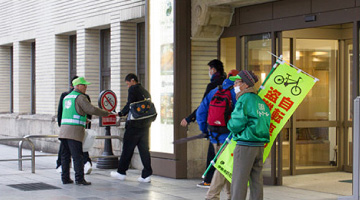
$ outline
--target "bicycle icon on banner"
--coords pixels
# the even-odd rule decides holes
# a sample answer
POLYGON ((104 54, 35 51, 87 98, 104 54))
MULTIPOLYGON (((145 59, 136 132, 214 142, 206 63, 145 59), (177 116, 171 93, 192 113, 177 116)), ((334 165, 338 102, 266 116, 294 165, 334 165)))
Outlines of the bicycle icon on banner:
POLYGON ((291 84, 295 84, 291 89, 291 93, 295 96, 299 96, 297 95, 301 94, 301 89, 298 85, 301 78, 302 79, 303 78, 299 77, 298 80, 290 79, 291 75, 289 74, 287 74, 287 77, 280 75, 275 76, 274 81, 276 84, 281 85, 279 84, 284 84, 285 87, 291 84))

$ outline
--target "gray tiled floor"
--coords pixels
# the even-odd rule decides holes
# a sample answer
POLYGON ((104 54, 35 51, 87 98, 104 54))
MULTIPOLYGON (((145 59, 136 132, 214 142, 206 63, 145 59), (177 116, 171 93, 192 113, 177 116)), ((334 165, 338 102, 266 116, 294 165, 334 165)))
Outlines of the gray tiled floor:
MULTIPOLYGON (((115 200, 159 200, 204 199, 207 190, 195 186, 201 179, 174 179, 157 176, 152 176, 152 183, 138 183, 137 180, 141 172, 137 170, 129 170, 128 176, 126 181, 121 181, 114 179, 109 176, 110 170, 106 170, 94 168, 92 173, 86 176, 87 180, 92 182, 91 186, 62 185, 60 179, 60 174, 56 172, 54 168, 56 157, 36 157, 36 173, 32 175, 30 167, 30 161, 23 161, 23 171, 18 171, 17 162, 0 162, 0 199, 29 200, 35 199, 38 200, 46 199, 59 200, 71 200, 75 199, 82 200, 100 200, 104 199, 115 200), (61 188, 62 189, 30 191, 23 191, 12 188, 6 185, 12 184, 31 183, 41 182, 61 188)), ((318 185, 322 183, 315 183, 310 177, 298 176, 294 177, 285 177, 284 182, 285 186, 264 186, 264 193, 265 199, 274 200, 280 200, 294 199, 298 200, 303 199, 315 200, 336 199, 342 195, 351 195, 351 183, 344 183, 341 187, 345 188, 346 194, 332 190, 328 191, 314 188, 313 190, 311 186, 307 187, 306 181, 310 181, 318 185), (350 187, 350 193, 348 192, 350 187)), ((3 145, 0 145, 0 159, 11 158, 17 158, 17 148, 3 145)), ((345 179, 344 174, 334 174, 345 179)), ((331 175, 324 174, 321 176, 326 176, 332 178, 331 175)), ((26 149, 23 154, 30 154, 26 149)), ((225 199, 225 195, 221 195, 221 199, 225 199)), ((322 180, 329 182, 327 178, 322 180)), ((71 177, 75 176, 72 172, 71 177)))

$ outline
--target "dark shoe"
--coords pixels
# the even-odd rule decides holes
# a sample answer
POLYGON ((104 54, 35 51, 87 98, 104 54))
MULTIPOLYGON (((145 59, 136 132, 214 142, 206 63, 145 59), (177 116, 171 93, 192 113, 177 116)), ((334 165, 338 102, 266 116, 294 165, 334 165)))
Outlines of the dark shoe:
POLYGON ((83 181, 76 181, 76 185, 91 185, 91 182, 87 182, 86 180, 81 180, 83 181))
POLYGON ((73 180, 69 179, 68 180, 64 180, 62 181, 64 185, 65 184, 73 184, 75 182, 73 180))

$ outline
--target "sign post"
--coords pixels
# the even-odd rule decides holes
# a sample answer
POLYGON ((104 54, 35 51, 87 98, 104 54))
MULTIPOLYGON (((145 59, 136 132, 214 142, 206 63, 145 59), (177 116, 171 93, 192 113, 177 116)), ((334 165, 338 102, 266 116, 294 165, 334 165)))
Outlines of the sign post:
MULTIPOLYGON (((117 104, 117 100, 116 95, 113 91, 109 90, 105 90, 100 93, 98 100, 98 103, 99 107, 110 112, 115 110, 117 104)), ((111 135, 110 128, 111 126, 115 126, 116 124, 116 114, 112 114, 106 117, 100 117, 99 122, 100 127, 105 127, 105 136, 109 136, 111 135)), ((112 157, 108 158, 99 158, 96 167, 102 169, 114 169, 118 167, 118 159, 115 157, 112 157)), ((105 139, 104 148, 104 152, 103 150, 102 156, 109 156, 114 155, 112 149, 111 139, 105 139)))

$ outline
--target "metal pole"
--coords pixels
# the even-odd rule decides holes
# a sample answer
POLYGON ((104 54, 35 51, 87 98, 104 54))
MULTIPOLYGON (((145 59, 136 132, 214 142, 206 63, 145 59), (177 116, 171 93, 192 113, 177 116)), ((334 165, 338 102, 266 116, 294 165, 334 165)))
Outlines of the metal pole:
POLYGON ((20 141, 18 147, 18 160, 19 158, 18 163, 18 170, 21 171, 22 171, 22 147, 23 141, 20 141))
MULTIPOLYGON (((118 167, 118 158, 116 157, 110 157, 106 158, 99 158, 96 167, 102 169, 114 169, 118 167)), ((111 139, 105 139, 104 147, 104 151, 102 154, 102 156, 114 156, 112 148, 111 139)), ((111 136, 110 128, 111 128, 110 126, 106 126, 105 128, 106 132, 105 131, 105 136, 111 136)))
POLYGON ((349 199, 355 200, 359 200, 359 174, 360 148, 359 149, 360 141, 360 129, 359 125, 360 117, 360 96, 358 96, 354 101, 354 109, 353 130, 353 178, 352 176, 353 184, 353 195, 351 196, 345 196, 337 198, 340 200, 351 200, 349 199))
POLYGON ((35 173, 35 147, 33 143, 31 142, 33 141, 28 140, 29 143, 31 147, 31 167, 32 173, 35 173))
POLYGON ((359 127, 360 113, 360 97, 357 97, 354 101, 354 112, 353 131, 353 195, 354 199, 359 200, 359 150, 360 138, 359 131, 360 131, 359 127))

